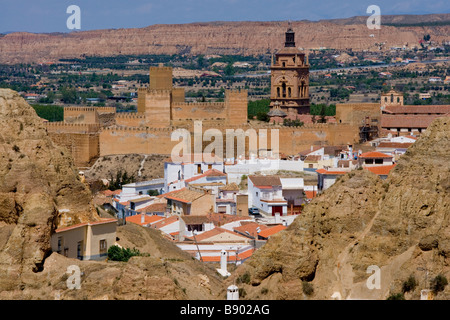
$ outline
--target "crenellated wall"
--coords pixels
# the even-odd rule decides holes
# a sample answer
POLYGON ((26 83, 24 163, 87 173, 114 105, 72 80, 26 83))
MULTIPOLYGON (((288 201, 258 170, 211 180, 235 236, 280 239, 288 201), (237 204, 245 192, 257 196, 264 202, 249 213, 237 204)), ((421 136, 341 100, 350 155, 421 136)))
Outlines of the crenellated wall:
MULTIPOLYGON (((266 149, 272 149, 272 133, 278 135, 279 147, 279 152, 289 155, 297 153, 306 149, 309 149, 311 145, 342 145, 357 142, 359 138, 358 128, 347 124, 309 124, 299 128, 279 127, 271 125, 252 127, 248 125, 242 126, 237 125, 231 126, 224 125, 210 126, 203 123, 202 128, 202 132, 213 128, 219 130, 222 134, 223 147, 224 147, 223 153, 224 157, 226 153, 226 135, 227 129, 237 130, 241 128, 244 132, 253 129, 256 134, 266 138, 266 149), (271 132, 274 128, 279 131, 271 132)), ((174 128, 112 127, 102 129, 100 136, 100 156, 111 154, 146 153, 170 154, 179 141, 171 141, 171 135, 174 128)), ((192 126, 187 128, 191 135, 191 149, 193 152, 193 147, 194 139, 192 126)), ((248 136, 245 140, 245 146, 246 154, 248 157, 249 143, 248 136)), ((211 143, 208 141, 203 141, 203 149, 211 143)), ((237 139, 235 137, 234 150, 236 150, 237 139)), ((260 148, 261 144, 256 147, 260 148)))

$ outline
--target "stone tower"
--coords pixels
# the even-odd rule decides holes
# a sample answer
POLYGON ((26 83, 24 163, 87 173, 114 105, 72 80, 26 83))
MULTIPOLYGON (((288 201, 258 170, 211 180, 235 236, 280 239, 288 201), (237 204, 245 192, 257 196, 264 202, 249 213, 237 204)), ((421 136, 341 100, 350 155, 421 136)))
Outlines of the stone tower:
POLYGON ((310 112, 309 94, 309 66, 308 57, 295 46, 295 32, 289 27, 285 34, 285 43, 283 48, 276 53, 274 60, 272 55, 271 72, 271 101, 270 105, 272 111, 276 106, 288 115, 307 114, 310 112))

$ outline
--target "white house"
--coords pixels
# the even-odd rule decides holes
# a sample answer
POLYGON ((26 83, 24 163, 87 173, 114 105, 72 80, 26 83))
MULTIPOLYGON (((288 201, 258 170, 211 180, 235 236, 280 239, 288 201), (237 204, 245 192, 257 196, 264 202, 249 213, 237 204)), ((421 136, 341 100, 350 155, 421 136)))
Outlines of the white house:
POLYGON ((195 155, 191 155, 191 161, 187 162, 179 162, 168 159, 164 164, 164 192, 167 192, 186 187, 186 183, 185 181, 197 176, 201 175, 208 171, 213 169, 220 172, 224 172, 224 164, 221 159, 215 158, 212 162, 200 161, 196 161, 195 155))
POLYGON ((351 169, 347 168, 335 168, 327 169, 323 168, 315 171, 318 175, 318 189, 321 190, 325 190, 335 183, 338 177, 344 175, 349 172, 350 172, 351 169))
POLYGON ((215 212, 219 213, 223 213, 232 215, 236 215, 236 205, 237 201, 236 197, 239 192, 239 188, 236 183, 232 183, 226 185, 219 188, 219 192, 216 199, 216 208, 215 212))
POLYGON ((228 183, 234 183, 239 184, 241 181, 243 175, 248 176, 254 174, 258 172, 270 174, 275 173, 280 170, 303 172, 303 168, 304 164, 302 160, 284 160, 269 158, 258 158, 253 155, 249 159, 239 158, 237 160, 231 159, 227 161, 225 167, 225 171, 228 176, 228 183))
POLYGON ((287 201, 284 199, 282 189, 282 184, 279 177, 270 175, 266 176, 258 176, 252 175, 248 177, 248 201, 249 207, 253 206, 259 208, 263 212, 272 215, 278 213, 281 215, 287 215, 287 201))

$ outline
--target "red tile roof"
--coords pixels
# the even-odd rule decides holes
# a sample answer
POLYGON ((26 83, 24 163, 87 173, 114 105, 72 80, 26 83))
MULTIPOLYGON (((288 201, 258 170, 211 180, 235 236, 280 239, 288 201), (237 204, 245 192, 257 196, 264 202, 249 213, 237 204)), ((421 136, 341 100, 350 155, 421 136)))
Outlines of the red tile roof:
POLYGON ((170 217, 160 220, 153 224, 152 225, 153 228, 159 229, 166 226, 176 222, 177 220, 178 222, 178 216, 170 216, 170 217))
POLYGON ((381 127, 384 128, 412 128, 410 129, 417 128, 426 129, 433 121, 435 119, 444 115, 406 115, 398 114, 394 115, 382 114, 381 117, 381 127))
POLYGON ((307 199, 311 199, 317 196, 317 191, 304 191, 307 199))
POLYGON ((57 233, 62 232, 74 229, 81 227, 91 225, 89 226, 96 225, 110 223, 117 222, 117 219, 113 218, 102 218, 98 221, 96 221, 81 223, 65 227, 59 228, 54 231, 57 233))
POLYGON ((320 169, 316 170, 317 173, 327 175, 343 175, 349 172, 350 171, 329 171, 325 169, 321 168, 323 169, 320 169))
MULTIPOLYGON (((234 232, 223 228, 217 227, 214 228, 208 231, 206 231, 200 234, 195 236, 195 240, 198 242, 206 241, 210 238, 223 233, 228 233, 233 235, 234 236, 241 237, 244 239, 249 239, 245 237, 234 232)), ((193 237, 187 237, 185 238, 190 239, 194 240, 193 237)))
POLYGON ((168 193, 165 194, 165 198, 185 203, 190 203, 201 197, 205 195, 205 193, 203 192, 191 190, 187 188, 181 188, 183 189, 176 190, 172 192, 168 193))
POLYGON ((165 212, 166 210, 167 204, 165 203, 153 203, 153 204, 137 210, 137 212, 149 212, 147 213, 156 212, 165 212))
POLYGON ((247 222, 249 223, 242 222, 242 225, 234 228, 234 231, 238 232, 244 235, 247 235, 251 237, 257 238, 258 234, 257 230, 259 227, 260 231, 269 228, 265 225, 264 225, 254 222, 247 222))
POLYGON ((392 156, 390 155, 379 152, 374 151, 372 152, 367 152, 360 155, 359 158, 392 158, 392 156))
POLYGON ((378 175, 388 175, 391 170, 397 165, 395 164, 391 165, 383 166, 376 166, 366 167, 364 168, 378 175))
POLYGON ((199 179, 204 177, 211 176, 211 177, 218 176, 226 176, 228 175, 216 169, 211 169, 209 170, 208 170, 202 174, 185 180, 186 183, 188 183, 199 179))
MULTIPOLYGON (((237 260, 243 260, 248 258, 252 255, 255 250, 254 249, 250 249, 242 252, 238 252, 238 255, 237 260)), ((202 256, 202 261, 205 262, 219 262, 222 256, 218 255, 210 256, 206 255, 202 256)), ((227 258, 227 261, 236 261, 236 256, 235 251, 229 251, 229 254, 227 258)))
POLYGON ((259 236, 266 238, 267 238, 276 233, 285 229, 286 229, 286 227, 282 225, 276 225, 276 226, 268 228, 264 230, 259 233, 259 236))
POLYGON ((259 187, 257 188, 268 187, 277 186, 281 186, 281 181, 279 177, 277 176, 273 176, 267 175, 269 176, 263 176, 251 175, 247 177, 253 182, 254 186, 259 187))
POLYGON ((155 215, 145 215, 144 223, 141 223, 142 215, 143 214, 137 214, 139 215, 135 215, 127 217, 126 216, 126 221, 140 225, 145 225, 153 223, 161 220, 164 219, 163 217, 155 215))
POLYGON ((450 105, 405 105, 401 106, 386 106, 382 113, 399 114, 416 114, 414 113, 421 114, 445 114, 450 113, 450 105))

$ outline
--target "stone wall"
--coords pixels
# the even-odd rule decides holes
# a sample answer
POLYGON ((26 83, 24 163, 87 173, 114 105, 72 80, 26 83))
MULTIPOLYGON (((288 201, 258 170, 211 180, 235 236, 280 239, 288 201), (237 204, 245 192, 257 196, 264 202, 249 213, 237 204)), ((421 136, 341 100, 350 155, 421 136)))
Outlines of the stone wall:
POLYGON ((376 119, 379 124, 381 117, 380 103, 359 103, 341 104, 337 103, 336 106, 336 119, 337 123, 350 124, 350 125, 361 126, 364 124, 366 116, 372 119, 376 119))
POLYGON ((65 107, 64 110, 64 122, 69 123, 78 123, 91 124, 95 124, 99 122, 98 118, 98 114, 95 107, 65 107))
MULTIPOLYGON (((309 149, 311 145, 341 145, 349 143, 356 143, 359 139, 359 132, 358 127, 347 124, 313 124, 298 128, 279 128, 270 125, 257 127, 243 126, 232 126, 224 125, 215 127, 203 125, 202 132, 212 128, 218 129, 222 132, 223 146, 223 155, 226 156, 226 129, 241 129, 245 131, 253 129, 257 136, 262 136, 266 143, 263 149, 270 149, 274 147, 271 142, 272 134, 277 134, 279 143, 279 152, 289 155, 295 154, 306 149, 309 149), (278 129, 278 131, 272 133, 271 129, 278 129)), ((180 142, 178 141, 171 141, 172 128, 156 128, 118 127, 103 128, 100 134, 100 156, 112 154, 119 154, 140 153, 149 154, 153 153, 169 155, 174 147, 180 142)), ((250 140, 247 136, 245 139, 245 149, 247 156, 250 144, 250 140)), ((194 140, 192 127, 188 129, 191 133, 191 150, 194 151, 193 146, 194 140)), ((208 141, 203 141, 203 149, 211 143, 208 141)), ((234 138, 234 150, 236 151, 237 138, 234 138)), ((262 147, 258 141, 257 149, 262 147)))
POLYGON ((79 133, 57 132, 48 132, 49 135, 53 142, 59 146, 64 147, 71 153, 74 159, 74 164, 78 167, 85 167, 91 165, 94 160, 98 158, 99 152, 99 133, 79 133))

